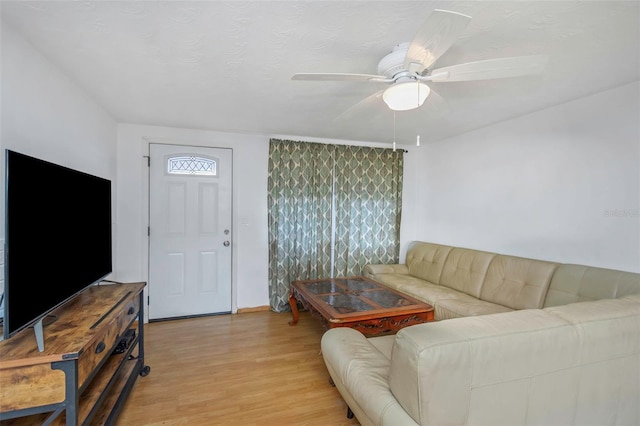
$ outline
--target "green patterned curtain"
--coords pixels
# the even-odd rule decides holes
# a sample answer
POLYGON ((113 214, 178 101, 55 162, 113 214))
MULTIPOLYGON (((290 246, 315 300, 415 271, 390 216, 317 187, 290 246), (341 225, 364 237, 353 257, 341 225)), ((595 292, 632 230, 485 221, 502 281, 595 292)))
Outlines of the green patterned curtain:
POLYGON ((335 255, 334 276, 348 276, 361 275, 362 268, 368 263, 397 263, 399 259, 399 239, 402 199, 403 154, 401 150, 394 151, 387 149, 353 146, 336 146, 335 228, 335 255))
POLYGON ((401 214, 403 162, 402 150, 394 151, 387 149, 290 141, 271 139, 269 148, 268 187, 269 263, 269 290, 271 309, 276 312, 289 311, 288 299, 290 283, 295 280, 327 277, 360 275, 363 266, 368 263, 397 263, 399 254, 399 234, 401 214))
POLYGON ((271 139, 269 150, 268 185, 269 271, 269 291, 271 308, 276 312, 282 312, 290 310, 288 303, 290 283, 296 280, 331 276, 331 205, 333 177, 333 152, 331 145, 271 139))

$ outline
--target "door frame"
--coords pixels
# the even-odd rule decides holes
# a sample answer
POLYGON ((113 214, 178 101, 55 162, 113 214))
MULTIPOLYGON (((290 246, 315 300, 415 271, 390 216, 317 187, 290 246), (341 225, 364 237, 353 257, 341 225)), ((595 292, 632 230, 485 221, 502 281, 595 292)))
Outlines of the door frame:
MULTIPOLYGON (((141 137, 141 149, 142 155, 140 159, 142 176, 141 180, 143 184, 141 201, 142 205, 141 231, 143 244, 141 246, 141 258, 143 262, 142 269, 143 279, 147 284, 144 289, 144 297, 146 305, 144 322, 149 323, 149 303, 150 247, 150 238, 148 230, 150 225, 150 144, 178 145, 183 146, 187 149, 190 147, 232 149, 231 162, 232 171, 231 194, 232 203, 231 210, 232 231, 231 235, 238 236, 238 226, 236 218, 237 204, 236 193, 234 189, 234 185, 236 169, 234 165, 233 147, 216 144, 189 143, 166 138, 155 138, 141 137)), ((231 314, 237 314, 237 244, 232 244, 231 261, 231 314)))

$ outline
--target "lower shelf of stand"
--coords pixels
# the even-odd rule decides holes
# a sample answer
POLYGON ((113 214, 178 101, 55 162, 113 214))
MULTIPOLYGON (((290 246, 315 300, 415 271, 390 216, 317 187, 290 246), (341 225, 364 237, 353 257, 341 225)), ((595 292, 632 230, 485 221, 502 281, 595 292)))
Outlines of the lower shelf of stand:
MULTIPOLYGON (((118 374, 112 375, 120 365, 124 354, 111 356, 101 370, 101 374, 94 378, 92 382, 80 397, 78 416, 79 424, 102 425, 109 423, 114 419, 117 412, 113 411, 120 407, 119 401, 125 399, 134 383, 142 366, 142 360, 135 358, 124 361, 118 374), (97 410, 90 423, 84 423, 93 410, 97 410)), ((52 412, 17 418, 0 422, 1 426, 21 426, 42 425, 52 412)), ((50 424, 57 426, 65 425, 66 419, 64 411, 50 424)))
POLYGON ((124 367, 114 379, 116 381, 111 388, 106 398, 99 407, 90 424, 93 425, 99 425, 110 424, 118 414, 116 410, 119 410, 136 380, 142 366, 142 361, 138 358, 129 360, 125 363, 124 367))

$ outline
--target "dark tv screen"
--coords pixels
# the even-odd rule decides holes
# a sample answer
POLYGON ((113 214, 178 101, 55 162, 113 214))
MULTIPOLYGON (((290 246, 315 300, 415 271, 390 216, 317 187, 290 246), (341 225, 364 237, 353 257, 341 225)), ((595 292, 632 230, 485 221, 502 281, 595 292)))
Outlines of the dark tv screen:
POLYGON ((22 329, 31 325, 87 287, 99 281, 112 272, 111 182, 112 181, 6 149, 5 251, 4 338, 8 338, 22 329))

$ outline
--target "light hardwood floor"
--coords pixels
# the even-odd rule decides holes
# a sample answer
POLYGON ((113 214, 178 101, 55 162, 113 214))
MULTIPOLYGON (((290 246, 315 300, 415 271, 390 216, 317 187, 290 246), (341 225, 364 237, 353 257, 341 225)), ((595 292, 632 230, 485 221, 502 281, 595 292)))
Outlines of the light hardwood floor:
POLYGON ((336 388, 329 384, 329 377, 320 352, 320 340, 324 331, 319 321, 306 312, 301 312, 298 325, 289 327, 290 313, 256 312, 149 323, 145 325, 145 363, 151 367, 149 375, 138 379, 118 419, 117 426, 164 425, 310 425, 327 426, 358 425, 357 419, 346 418, 347 407, 336 388))

